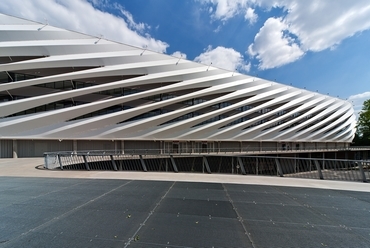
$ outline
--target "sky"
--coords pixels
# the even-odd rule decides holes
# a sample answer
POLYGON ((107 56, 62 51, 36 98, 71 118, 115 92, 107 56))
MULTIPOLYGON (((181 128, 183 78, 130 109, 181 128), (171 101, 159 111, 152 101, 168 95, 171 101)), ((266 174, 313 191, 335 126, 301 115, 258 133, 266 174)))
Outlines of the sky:
POLYGON ((361 110, 363 101, 370 98, 370 0, 312 0, 308 1, 296 0, 1 0, 0 12, 18 17, 49 24, 58 27, 80 32, 174 56, 225 69, 259 77, 280 83, 310 90, 347 100, 353 103, 356 114, 361 110))

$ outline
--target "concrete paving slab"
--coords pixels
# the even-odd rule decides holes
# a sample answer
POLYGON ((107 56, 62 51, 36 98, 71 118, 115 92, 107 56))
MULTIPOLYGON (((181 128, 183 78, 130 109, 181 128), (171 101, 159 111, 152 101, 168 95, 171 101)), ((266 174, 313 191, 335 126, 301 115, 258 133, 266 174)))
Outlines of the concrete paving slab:
POLYGON ((0 206, 0 247, 97 247, 101 245, 111 247, 298 247, 369 247, 370 243, 368 222, 370 218, 370 204, 367 200, 367 192, 356 192, 355 198, 349 197, 352 192, 346 191, 299 188, 295 187, 236 184, 189 182, 138 180, 54 178, 0 177, 0 181, 11 184, 12 194, 0 194, 5 202, 13 195, 18 195, 17 201, 0 206), (171 190, 187 190, 188 188, 195 194, 199 192, 199 197, 188 198, 172 197, 171 190), (308 199, 314 202, 318 202, 327 195, 336 195, 326 199, 324 206, 313 204, 307 204, 301 199, 308 199), (286 206, 278 202, 279 197, 292 199, 286 206), (57 187, 47 187, 54 179, 57 187), (263 200, 259 200, 258 195, 261 186, 260 194, 263 200), (309 191, 311 198, 304 198, 309 191), (223 200, 207 200, 213 197, 223 200), (12 182, 17 182, 16 188, 12 182), (255 202, 246 199, 256 200, 255 202))
POLYGON ((36 169, 42 163, 42 159, 15 159, 13 160, 0 160, 0 247, 256 247, 370 247, 370 189, 367 183, 341 182, 285 178, 206 174, 80 171, 52 171, 36 169))

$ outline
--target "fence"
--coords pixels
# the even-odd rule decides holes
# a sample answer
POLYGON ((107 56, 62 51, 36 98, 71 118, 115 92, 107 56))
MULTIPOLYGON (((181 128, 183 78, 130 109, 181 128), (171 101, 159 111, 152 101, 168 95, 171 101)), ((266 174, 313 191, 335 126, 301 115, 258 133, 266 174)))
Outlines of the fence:
POLYGON ((238 155, 233 153, 221 154, 178 154, 180 153, 157 154, 149 152, 133 152, 130 154, 123 154, 104 151, 93 151, 89 152, 73 152, 45 153, 45 168, 49 169, 72 170, 102 170, 125 171, 145 171, 168 172, 209 173, 239 174, 246 175, 273 176, 317 179, 355 181, 360 181, 367 182, 370 178, 370 161, 366 160, 342 160, 334 159, 302 158, 262 156, 238 155))

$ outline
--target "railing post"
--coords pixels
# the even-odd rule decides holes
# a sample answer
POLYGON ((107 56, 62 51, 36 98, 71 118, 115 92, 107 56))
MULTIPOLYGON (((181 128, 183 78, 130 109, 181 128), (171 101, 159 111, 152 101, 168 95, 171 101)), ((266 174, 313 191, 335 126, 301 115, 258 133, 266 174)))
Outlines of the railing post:
POLYGON ((319 178, 323 180, 324 179, 320 166, 319 162, 316 160, 314 160, 315 165, 318 172, 319 178))

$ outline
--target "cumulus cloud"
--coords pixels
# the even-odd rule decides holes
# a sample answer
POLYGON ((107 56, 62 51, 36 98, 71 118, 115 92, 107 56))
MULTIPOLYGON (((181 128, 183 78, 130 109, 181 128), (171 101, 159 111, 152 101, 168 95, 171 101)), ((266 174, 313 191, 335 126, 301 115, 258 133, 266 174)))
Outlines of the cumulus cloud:
POLYGON ((274 1, 268 0, 261 0, 257 3, 266 8, 278 7, 282 8, 286 11, 286 15, 280 18, 280 22, 284 25, 283 31, 280 24, 272 26, 269 18, 255 38, 254 43, 249 48, 259 47, 261 50, 255 50, 253 54, 260 62, 261 69, 267 69, 281 66, 288 63, 293 62, 301 57, 303 53, 308 51, 317 52, 327 49, 332 49, 341 43, 344 39, 352 36, 356 33, 363 31, 370 28, 370 3, 366 0, 359 0, 354 2, 344 1, 325 1, 315 0, 311 1, 283 0, 274 1), (276 45, 275 41, 268 36, 261 33, 268 27, 272 28, 271 32, 284 32, 286 38, 291 37, 296 37, 296 40, 290 45, 292 49, 287 49, 286 43, 280 41, 280 46, 276 45), (264 51, 276 49, 281 50, 280 54, 285 53, 284 59, 271 60, 271 56, 265 56, 264 51))
POLYGON ((250 24, 254 24, 257 20, 258 17, 256 13, 255 15, 254 9, 253 9, 249 7, 248 7, 245 14, 244 18, 247 20, 249 20, 250 24))
POLYGON ((96 8, 106 6, 109 2, 105 0, 101 1, 93 0, 89 1, 85 0, 50 0, 46 1, 42 0, 2 0, 0 7, 2 13, 37 21, 45 23, 45 19, 51 25, 92 35, 98 36, 102 35, 104 38, 139 47, 146 47, 151 50, 164 53, 169 45, 165 42, 155 39, 147 34, 142 34, 149 26, 143 23, 136 23, 130 13, 116 5, 122 16, 117 16, 96 8))
POLYGON ((179 58, 186 59, 187 57, 187 55, 186 54, 179 51, 177 51, 175 52, 171 55, 177 58, 179 58))
POLYGON ((244 60, 243 55, 231 48, 227 48, 219 46, 212 50, 212 46, 208 46, 204 53, 201 54, 194 59, 194 61, 204 64, 212 65, 220 68, 232 71, 237 70, 248 72, 250 69, 251 63, 246 64, 244 60))
POLYGON ((280 6, 286 9, 288 13, 285 18, 284 21, 289 24, 289 31, 297 36, 298 36, 304 50, 319 51, 329 48, 338 44, 344 39, 352 36, 356 33, 370 28, 370 3, 368 0, 346 1, 324 1, 316 0, 312 1, 284 0, 286 1, 281 1, 280 6))
POLYGON ((223 21, 224 22, 233 17, 242 13, 245 14, 244 16, 246 20, 248 20, 252 25, 257 20, 257 16, 254 12, 254 11, 255 10, 250 7, 250 3, 254 3, 254 0, 199 0, 204 4, 211 4, 211 7, 208 8, 208 11, 214 19, 223 21), (212 7, 213 4, 215 8, 212 7))
POLYGON ((370 2, 367 0, 345 1, 347 0, 330 1, 314 0, 309 1, 295 0, 200 0, 203 4, 207 4, 212 7, 211 17, 221 20, 224 22, 237 15, 243 13, 245 14, 245 18, 253 24, 258 17, 255 13, 255 9, 262 11, 269 11, 275 8, 283 10, 281 16, 274 17, 282 24, 272 24, 270 19, 266 20, 265 24, 256 35, 251 48, 253 49, 250 54, 254 56, 259 60, 261 69, 265 69, 277 67, 293 62, 301 57, 305 53, 309 51, 314 52, 318 52, 327 49, 333 49, 337 46, 345 39, 365 30, 370 29, 370 2), (281 38, 277 39, 280 46, 276 44, 274 39, 264 33, 267 28, 275 34, 282 32, 281 38), (265 51, 271 51, 274 49, 281 50, 279 58, 271 60, 271 56, 266 56, 265 51), (283 51, 287 54, 282 55, 283 51))
POLYGON ((269 18, 256 36, 255 35, 254 43, 248 47, 248 53, 253 56, 255 56, 260 61, 259 68, 262 69, 266 69, 275 67, 278 65, 280 66, 294 61, 300 58, 304 53, 297 44, 293 38, 284 33, 287 29, 287 25, 283 22, 281 18, 269 18))
POLYGON ((352 95, 348 98, 348 102, 349 101, 353 104, 355 113, 356 115, 357 120, 360 112, 361 112, 363 105, 364 101, 370 99, 370 90, 369 92, 365 92, 360 94, 352 95))

